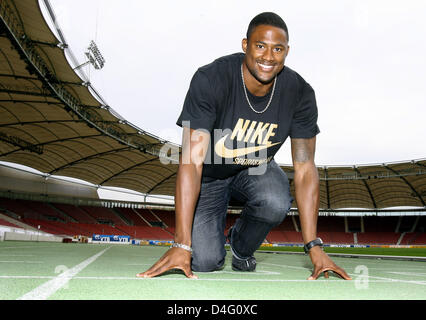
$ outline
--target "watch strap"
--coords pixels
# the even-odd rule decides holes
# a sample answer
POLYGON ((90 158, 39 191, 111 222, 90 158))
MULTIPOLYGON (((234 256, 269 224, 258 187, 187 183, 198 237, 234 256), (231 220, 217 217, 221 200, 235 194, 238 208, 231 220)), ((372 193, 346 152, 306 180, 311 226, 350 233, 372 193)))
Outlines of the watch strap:
POLYGON ((317 238, 309 242, 304 245, 304 252, 307 254, 312 247, 317 246, 323 247, 323 240, 322 242, 321 238, 317 238))

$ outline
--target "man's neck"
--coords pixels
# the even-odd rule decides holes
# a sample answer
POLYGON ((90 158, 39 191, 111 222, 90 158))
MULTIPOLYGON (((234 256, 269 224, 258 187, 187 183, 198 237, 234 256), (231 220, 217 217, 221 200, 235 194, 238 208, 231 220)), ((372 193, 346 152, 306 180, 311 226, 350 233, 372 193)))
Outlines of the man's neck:
POLYGON ((275 80, 273 80, 266 84, 259 81, 251 74, 247 67, 245 63, 243 63, 243 72, 244 80, 247 90, 252 94, 259 97, 264 96, 269 93, 273 85, 274 81, 275 80))

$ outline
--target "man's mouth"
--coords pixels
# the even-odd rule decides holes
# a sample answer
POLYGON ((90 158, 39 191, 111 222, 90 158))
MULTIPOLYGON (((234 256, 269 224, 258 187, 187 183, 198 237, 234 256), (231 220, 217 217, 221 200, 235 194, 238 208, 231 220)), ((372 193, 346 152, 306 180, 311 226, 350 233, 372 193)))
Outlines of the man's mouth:
POLYGON ((274 64, 270 65, 272 64, 268 64, 257 62, 259 63, 257 63, 261 70, 265 72, 269 72, 272 71, 275 66, 274 64))

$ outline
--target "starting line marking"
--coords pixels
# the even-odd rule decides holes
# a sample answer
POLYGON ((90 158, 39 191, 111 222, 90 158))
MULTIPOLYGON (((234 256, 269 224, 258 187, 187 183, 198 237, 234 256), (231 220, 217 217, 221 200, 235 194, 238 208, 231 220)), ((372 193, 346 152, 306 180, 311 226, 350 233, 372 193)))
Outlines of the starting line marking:
MULTIPOLYGON (((197 282, 202 281, 243 282, 307 282, 314 283, 335 282, 339 282, 343 284, 350 284, 354 281, 345 281, 341 279, 320 279, 316 280, 298 279, 237 279, 233 278, 225 279, 200 278, 196 279, 191 279, 184 277, 171 277, 163 278, 159 277, 151 278, 125 277, 108 276, 104 277, 90 276, 81 277, 75 276, 65 276, 61 277, 68 281, 72 279, 75 280, 120 280, 151 281, 155 281, 159 280, 164 281, 173 281, 177 280, 182 281, 195 281, 197 282)), ((369 282, 374 283, 383 283, 400 282, 414 284, 426 285, 426 282, 413 281, 374 277, 369 276, 369 278, 375 278, 378 280, 373 280, 369 279, 369 282)), ((49 279, 54 280, 58 277, 50 276, 0 276, 0 279, 49 279)), ((31 300, 28 298, 23 298, 27 295, 23 295, 19 300, 31 300)), ((36 300, 40 300, 39 296, 36 300)))

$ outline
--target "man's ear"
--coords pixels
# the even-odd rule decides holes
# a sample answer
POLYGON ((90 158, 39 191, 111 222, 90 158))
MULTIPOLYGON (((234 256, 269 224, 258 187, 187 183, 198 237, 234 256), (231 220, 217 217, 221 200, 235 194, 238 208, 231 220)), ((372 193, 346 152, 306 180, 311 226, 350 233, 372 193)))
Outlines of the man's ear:
POLYGON ((242 49, 244 53, 246 53, 248 42, 248 41, 245 37, 242 41, 242 49))

